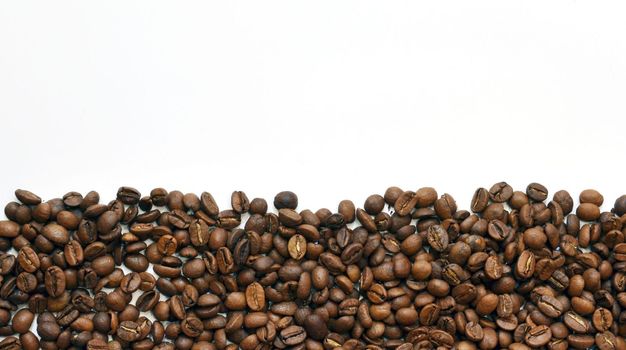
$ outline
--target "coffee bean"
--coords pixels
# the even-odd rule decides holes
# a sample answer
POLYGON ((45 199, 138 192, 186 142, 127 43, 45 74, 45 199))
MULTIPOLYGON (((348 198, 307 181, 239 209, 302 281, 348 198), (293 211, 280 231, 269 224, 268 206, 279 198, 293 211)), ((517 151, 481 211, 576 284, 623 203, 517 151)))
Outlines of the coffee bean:
POLYGON ((308 336, 315 340, 322 340, 328 335, 329 331, 326 323, 323 318, 319 315, 315 314, 311 314, 305 319, 304 324, 305 329, 308 336))
POLYGON ((540 184, 536 183, 532 183, 528 185, 526 189, 526 193, 528 197, 535 201, 541 202, 545 200, 546 199, 548 195, 548 191, 546 187, 540 184))
POLYGON ((289 209, 296 209, 298 202, 298 198, 294 192, 288 191, 284 191, 278 193, 274 198, 274 203, 273 201, 274 206, 278 209, 288 208, 289 209))
POLYGON ((18 236, 20 229, 20 225, 12 221, 4 220, 0 220, 0 238, 14 238, 18 236))
POLYGON ((524 250, 520 255, 517 261, 516 268, 516 273, 520 278, 525 279, 530 278, 533 274, 535 270, 535 262, 536 262, 534 254, 528 250, 524 250))
POLYGON ((539 308, 546 316, 554 318, 559 317, 563 311, 563 307, 560 301, 553 297, 548 295, 544 295, 538 300, 537 305, 539 308))
POLYGON ((551 331, 549 327, 544 325, 540 325, 530 329, 525 336, 525 341, 529 346, 534 347, 540 347, 548 343, 551 339, 552 335, 551 331))
POLYGON ((240 214, 248 211, 250 206, 248 198, 244 192, 240 191, 234 191, 231 196, 231 205, 234 211, 235 211, 240 214))
POLYGON ((207 224, 203 220, 197 219, 192 222, 189 226, 189 237, 193 245, 199 247, 207 245, 209 238, 209 228, 207 224))
POLYGON ((204 329, 202 321, 198 318, 194 317, 187 317, 182 321, 181 325, 181 329, 184 334, 192 338, 194 338, 200 335, 204 329))
POLYGON ((245 299, 248 306, 251 310, 256 311, 260 311, 264 309, 266 303, 265 300, 265 293, 263 287, 257 282, 253 282, 246 288, 245 295, 245 299))
POLYGON ((394 209, 397 215, 401 216, 405 216, 409 214, 414 209, 417 204, 419 198, 417 196, 415 192, 411 191, 404 191, 398 198, 394 204, 394 209))
POLYGON ((618 349, 617 340, 614 334, 608 331, 606 331, 601 333, 597 333, 595 337, 595 343, 600 350, 610 350, 617 349, 617 347, 618 349))
POLYGON ((116 333, 119 338, 123 340, 128 342, 132 342, 138 340, 141 336, 140 331, 140 327, 138 323, 133 321, 122 321, 119 326, 116 333))
POLYGON ((489 191, 484 188, 478 188, 474 193, 471 203, 471 210, 476 213, 480 213, 486 209, 489 203, 489 191))
POLYGON ((62 269, 57 266, 51 266, 46 270, 45 275, 45 288, 48 293, 51 297, 59 297, 65 292, 66 288, 66 277, 62 269))
POLYGON ((44 226, 41 232, 43 236, 52 242, 58 245, 63 246, 69 242, 70 237, 68 232, 66 228, 62 226, 55 223, 51 223, 45 226, 44 226))
POLYGON ((307 334, 303 327, 295 326, 290 326, 284 329, 280 333, 280 338, 283 343, 288 346, 294 346, 304 342, 306 338, 307 334))
POLYGON ((429 227, 427 237, 428 242, 432 248, 439 252, 443 251, 447 248, 449 240, 448 233, 439 225, 433 225, 429 227))
POLYGON ((115 262, 112 256, 108 255, 103 255, 93 260, 91 266, 94 271, 100 276, 106 276, 113 272, 115 266, 115 262))
POLYGON ((17 260, 20 266, 24 271, 32 273, 38 270, 40 266, 40 260, 38 256, 34 250, 30 246, 26 246, 19 250, 17 260))
POLYGON ((469 339, 475 342, 479 341, 483 339, 484 335, 483 329, 481 325, 475 322, 468 322, 465 327, 465 333, 468 338, 469 339))
POLYGON ((117 199, 121 201, 125 204, 132 205, 139 203, 139 199, 141 198, 141 195, 139 191, 134 188, 130 187, 120 187, 117 192, 117 199))
POLYGON ((12 323, 12 327, 14 332, 21 334, 28 332, 33 321, 35 316, 34 313, 27 309, 21 309, 13 315, 12 323))
POLYGON ((600 216, 600 211, 599 206, 593 203, 581 203, 578 207, 576 211, 576 215, 582 220, 588 221, 592 221, 598 219, 600 216))
POLYGON ((375 215, 381 212, 384 208, 385 201, 383 197, 381 195, 375 194, 374 195, 370 195, 366 200, 364 204, 363 209, 370 215, 375 215))
POLYGON ((173 255, 176 251, 178 246, 178 242, 177 241, 173 236, 169 235, 164 235, 159 238, 159 239, 157 243, 157 247, 159 252, 163 255, 168 255, 166 256, 173 255))
POLYGON ((15 191, 15 195, 18 200, 24 204, 29 205, 37 205, 41 203, 41 198, 28 190, 19 189, 15 191))
POLYGON ((74 191, 66 193, 63 197, 63 204, 64 204, 69 207, 77 207, 81 204, 83 200, 83 196, 79 193, 74 191))
POLYGON ((451 219, 455 213, 457 209, 457 205, 453 197, 449 194, 445 193, 440 198, 435 201, 434 206, 435 211, 437 215, 444 219, 451 219))
POLYGON ((306 239, 302 235, 296 234, 289 239, 288 246, 289 255, 296 260, 301 260, 305 256, 307 244, 306 239))
POLYGON ((508 201, 511 197, 513 193, 512 187, 505 182, 500 182, 495 184, 489 189, 489 193, 491 200, 498 203, 502 203, 508 201))

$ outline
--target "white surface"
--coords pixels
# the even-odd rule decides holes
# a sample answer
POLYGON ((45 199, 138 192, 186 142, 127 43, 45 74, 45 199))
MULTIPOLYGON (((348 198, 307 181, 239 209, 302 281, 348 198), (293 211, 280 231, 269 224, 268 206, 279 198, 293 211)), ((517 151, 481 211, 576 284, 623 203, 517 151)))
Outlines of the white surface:
POLYGON ((0 145, 2 156, 0 176, 0 204, 13 200, 14 188, 27 188, 47 199, 72 191, 99 190, 103 201, 111 200, 120 184, 134 186, 146 194, 155 186, 198 192, 209 190, 224 208, 233 190, 245 190, 249 196, 270 198, 284 188, 298 192, 301 208, 335 207, 341 199, 350 198, 360 207, 366 196, 396 185, 408 190, 430 185, 453 195, 462 209, 467 209, 474 188, 505 180, 521 191, 531 181, 541 182, 553 192, 565 188, 575 197, 584 188, 595 187, 605 195, 605 210, 609 210, 615 198, 626 192, 624 180, 626 65, 624 1, 452 1, 420 2, 322 1, 289 1, 206 2, 116 1, 4 1, 0 3, 0 145))
POLYGON ((47 199, 70 190, 99 190, 104 199, 111 199, 119 185, 134 185, 145 193, 155 186, 191 191, 209 190, 225 205, 232 189, 246 190, 250 197, 271 195, 284 188, 298 192, 303 207, 335 206, 341 199, 350 198, 359 204, 369 193, 382 192, 389 184, 414 189, 427 184, 454 195, 463 209, 467 207, 474 188, 506 180, 520 190, 530 181, 543 182, 552 192, 563 187, 575 193, 586 187, 597 187, 610 201, 626 191, 624 177, 626 66, 624 2, 572 1, 475 1, 415 2, 325 1, 141 2, 7 1, 0 3, 0 103, 2 164, 0 202, 10 200, 15 187, 29 188, 47 199))

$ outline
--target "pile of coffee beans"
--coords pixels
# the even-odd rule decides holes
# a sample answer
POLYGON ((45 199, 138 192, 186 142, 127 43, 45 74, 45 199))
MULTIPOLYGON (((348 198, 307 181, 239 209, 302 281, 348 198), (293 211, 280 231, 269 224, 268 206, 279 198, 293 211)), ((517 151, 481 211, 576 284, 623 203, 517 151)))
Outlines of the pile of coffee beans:
POLYGON ((383 195, 373 194, 359 207, 349 200, 341 201, 337 208, 312 210, 298 208, 298 197, 292 191, 279 192, 273 199, 274 211, 262 197, 249 200, 245 192, 233 191, 228 209, 219 208, 211 193, 194 194, 155 188, 145 197, 132 187, 119 188, 115 200, 102 204, 98 192, 72 193, 45 201, 30 191, 16 190, 17 201, 5 205, 6 220, 0 222, 0 350, 69 349, 109 350, 126 349, 193 350, 346 349, 569 349, 626 349, 626 195, 619 197, 609 212, 600 210, 605 198, 594 189, 580 192, 578 206, 568 192, 561 190, 551 196, 542 184, 532 183, 519 192, 503 181, 490 187, 475 190, 469 211, 459 210, 453 197, 426 186, 415 191, 389 187, 383 195))

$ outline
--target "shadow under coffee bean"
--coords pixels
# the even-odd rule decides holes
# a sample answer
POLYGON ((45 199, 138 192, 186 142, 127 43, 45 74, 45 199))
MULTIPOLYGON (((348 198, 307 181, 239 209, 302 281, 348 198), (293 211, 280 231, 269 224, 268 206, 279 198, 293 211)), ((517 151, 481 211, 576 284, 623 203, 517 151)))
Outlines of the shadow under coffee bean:
POLYGON ((45 201, 29 190, 15 190, 16 201, 5 204, 6 221, 0 219, 0 350, 26 349, 156 350, 382 349, 551 349, 626 349, 626 195, 619 197, 608 211, 600 208, 606 203, 602 194, 591 189, 580 192, 577 203, 565 189, 551 195, 545 186, 531 182, 524 191, 517 191, 504 181, 487 188, 474 189, 469 211, 459 209, 452 195, 425 186, 414 191, 391 187, 382 194, 368 195, 361 208, 350 200, 342 200, 335 209, 298 209, 298 196, 289 190, 278 193, 272 200, 274 211, 263 198, 250 198, 243 191, 233 191, 228 208, 221 208, 210 193, 195 194, 156 188, 144 197, 133 187, 119 187, 114 200, 103 204, 97 192, 73 192, 45 201))

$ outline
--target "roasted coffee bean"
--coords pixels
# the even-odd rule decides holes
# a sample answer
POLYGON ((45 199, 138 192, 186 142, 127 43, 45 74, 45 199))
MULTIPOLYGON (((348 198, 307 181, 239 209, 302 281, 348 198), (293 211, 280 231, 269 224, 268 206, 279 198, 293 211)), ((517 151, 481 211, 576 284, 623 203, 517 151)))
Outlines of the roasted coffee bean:
POLYGON ((289 239, 288 246, 289 255, 296 260, 301 260, 305 256, 306 252, 307 243, 305 237, 299 234, 296 234, 289 239))
POLYGON ((315 340, 322 340, 328 335, 329 331, 327 325, 322 316, 316 314, 312 314, 307 316, 304 322, 304 326, 306 331, 306 334, 310 337, 315 340))
POLYGON ((140 326, 137 322, 131 321, 122 321, 119 326, 116 333, 119 338, 123 340, 128 342, 132 342, 141 339, 140 326))
POLYGON ((54 321, 46 321, 38 322, 37 329, 37 335, 43 340, 53 341, 56 340, 61 332, 60 326, 54 321))
POLYGON ((546 199, 548 195, 548 191, 546 187, 540 184, 536 183, 532 183, 528 185, 526 189, 526 193, 528 197, 535 201, 541 202, 545 200, 546 199))
POLYGON ((62 269, 57 266, 51 266, 46 270, 45 275, 45 288, 48 294, 52 297, 58 297, 64 294, 66 290, 66 276, 62 269))
POLYGON ((398 197, 394 204, 394 209, 398 216, 405 216, 409 214, 414 209, 417 204, 419 198, 418 198, 416 193, 412 191, 405 191, 398 197))
POLYGON ((471 203, 471 210, 476 213, 480 213, 486 209, 489 202, 489 191, 484 188, 478 188, 474 193, 471 203))
POLYGON ((209 238, 210 233, 208 225, 202 220, 196 218, 189 226, 189 238, 191 242, 194 246, 201 247, 207 245, 209 238))
POLYGON ((84 253, 83 248, 79 242, 75 240, 71 240, 64 248, 64 256, 66 261, 69 266, 78 266, 82 264, 84 260, 84 253))
POLYGON ((199 336, 202 332, 204 328, 202 321, 198 318, 194 317, 187 317, 182 321, 181 325, 181 329, 184 334, 192 338, 199 336))
POLYGON ((231 205, 234 211, 235 211, 240 214, 248 211, 250 207, 249 201, 248 198, 244 192, 240 191, 234 191, 231 196, 231 205))
POLYGON ((512 187, 505 182, 500 182, 495 184, 490 188, 489 193, 490 197, 492 201, 500 203, 508 201, 511 197, 513 193, 512 187))
POLYGON ((543 325, 539 325, 530 329, 525 336, 525 343, 534 348, 543 346, 547 344, 550 340, 552 336, 551 329, 547 326, 543 325))
POLYGON ((613 323, 613 316, 611 312, 605 308, 599 308, 594 311, 592 318, 593 325, 598 332, 603 332, 608 331, 611 327, 613 323))
POLYGON ((577 333, 587 333, 589 330, 591 325, 587 319, 583 317, 572 311, 569 311, 564 314, 563 320, 567 327, 573 331, 577 333))
POLYGON ((288 208, 289 209, 296 209, 298 202, 298 198, 294 192, 288 191, 284 191, 278 193, 274 198, 273 205, 278 209, 288 208))
POLYGON ((53 243, 62 246, 68 243, 70 237, 68 232, 66 228, 62 226, 55 223, 51 223, 43 227, 41 234, 47 239, 53 243))
POLYGON ((19 265, 23 270, 27 272, 32 273, 40 269, 40 260, 36 252, 29 246, 26 246, 21 248, 18 254, 17 259, 19 265))
POLYGON ((265 305, 265 292, 262 286, 258 282, 254 282, 246 287, 245 295, 245 299, 248 306, 251 310, 256 311, 260 311, 264 309, 265 305))
POLYGON ((166 256, 172 255, 177 251, 178 243, 178 242, 173 236, 169 235, 164 235, 159 238, 159 239, 157 243, 157 247, 159 252, 163 255, 168 255, 166 256))
POLYGON ((517 261, 515 272, 520 278, 525 279, 530 278, 534 274, 535 268, 535 257, 533 253, 528 250, 524 250, 520 255, 517 261))
POLYGON ((280 339, 282 343, 288 346, 294 346, 303 343, 306 338, 307 334, 304 328, 297 326, 293 325, 288 327, 284 329, 280 332, 280 339))
POLYGON ((139 191, 134 188, 130 187, 120 187, 117 192, 117 199, 124 203, 124 204, 133 205, 139 203, 139 199, 141 198, 141 193, 140 195, 139 191))
POLYGON ((439 225, 433 225, 429 227, 427 237, 428 242, 432 248, 439 252, 443 251, 447 248, 449 241, 449 237, 447 232, 439 225))
POLYGON ((560 301, 553 297, 548 295, 544 295, 537 301, 537 305, 539 308, 546 316, 554 318, 559 317, 563 311, 563 307, 560 301))
POLYGON ((3 221, 0 221, 0 238, 14 238, 18 236, 20 229, 20 228, 19 224, 12 221, 5 220, 1 220, 3 221))
POLYGON ((13 315, 12 324, 12 328, 14 332, 21 334, 28 332, 33 321, 35 316, 33 312, 28 309, 21 309, 13 315))

